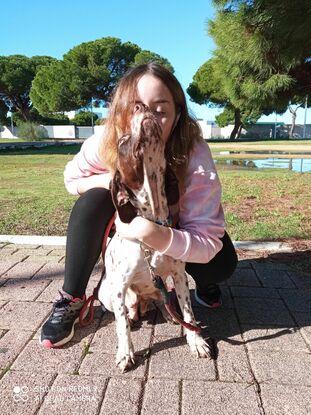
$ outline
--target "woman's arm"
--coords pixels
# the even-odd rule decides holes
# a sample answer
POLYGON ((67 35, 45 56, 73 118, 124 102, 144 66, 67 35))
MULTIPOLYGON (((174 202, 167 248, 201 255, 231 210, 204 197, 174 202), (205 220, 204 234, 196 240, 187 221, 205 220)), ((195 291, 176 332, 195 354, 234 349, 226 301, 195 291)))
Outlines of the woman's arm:
POLYGON ((103 188, 109 190, 109 186, 111 179, 111 175, 109 172, 101 174, 96 174, 91 176, 78 179, 77 188, 77 193, 81 195, 82 194, 88 190, 94 188, 98 188, 96 187, 103 188))
POLYGON ((94 187, 99 187, 109 189, 109 183, 111 179, 110 172, 104 166, 102 161, 99 156, 99 149, 102 138, 100 135, 93 135, 85 140, 81 147, 80 151, 74 156, 72 160, 67 163, 64 170, 64 183, 67 190, 70 194, 77 195, 81 194, 94 187))

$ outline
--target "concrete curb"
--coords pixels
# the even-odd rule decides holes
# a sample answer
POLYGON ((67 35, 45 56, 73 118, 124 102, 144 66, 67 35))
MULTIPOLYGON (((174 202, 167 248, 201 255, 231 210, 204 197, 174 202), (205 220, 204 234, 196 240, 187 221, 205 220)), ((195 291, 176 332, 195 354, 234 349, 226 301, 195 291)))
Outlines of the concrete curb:
MULTIPOLYGON (((42 236, 32 235, 34 236, 26 235, 0 235, 0 243, 11 243, 15 244, 36 245, 43 245, 66 246, 66 236, 42 236)), ((244 250, 265 251, 292 252, 292 247, 286 243, 280 242, 269 242, 243 241, 233 241, 235 248, 244 250)))

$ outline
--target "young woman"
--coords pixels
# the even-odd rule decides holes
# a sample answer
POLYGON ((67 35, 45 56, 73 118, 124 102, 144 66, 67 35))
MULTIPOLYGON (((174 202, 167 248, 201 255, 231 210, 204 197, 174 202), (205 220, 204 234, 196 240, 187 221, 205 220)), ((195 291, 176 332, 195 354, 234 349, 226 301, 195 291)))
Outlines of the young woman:
POLYGON ((229 278, 235 270, 237 263, 237 256, 230 238, 225 230, 224 214, 221 204, 221 187, 209 147, 203 139, 199 125, 188 113, 185 96, 180 84, 173 74, 161 65, 151 62, 131 69, 121 78, 114 92, 103 134, 90 136, 83 144, 79 152, 66 166, 64 173, 65 186, 69 193, 80 196, 73 207, 68 226, 64 283, 50 315, 41 330, 41 344, 47 348, 63 345, 73 337, 75 324, 78 320, 79 313, 85 301, 85 291, 91 274, 100 254, 105 229, 115 210, 109 190, 111 175, 116 166, 117 146, 117 139, 129 131, 129 123, 136 103, 142 103, 148 106, 155 114, 162 128, 162 138, 166 144, 165 152, 167 163, 171 166, 179 180, 180 193, 178 229, 172 229, 152 222, 141 217, 136 217, 129 225, 116 220, 117 229, 124 238, 133 238, 164 254, 186 262, 186 272, 192 276, 196 283, 195 300, 205 307, 217 307, 221 305, 221 293, 217 283, 229 278))

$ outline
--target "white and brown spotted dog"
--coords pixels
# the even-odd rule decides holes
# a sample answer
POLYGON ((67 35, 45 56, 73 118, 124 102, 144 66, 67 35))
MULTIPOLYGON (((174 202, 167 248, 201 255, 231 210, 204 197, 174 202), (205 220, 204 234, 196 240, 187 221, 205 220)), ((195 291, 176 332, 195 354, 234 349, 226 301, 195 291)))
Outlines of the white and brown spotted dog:
MULTIPOLYGON (((135 108, 131 123, 131 133, 120 138, 118 144, 118 159, 117 168, 112 181, 112 196, 121 221, 129 223, 135 216, 139 215, 152 221, 165 224, 169 215, 168 205, 165 190, 165 182, 166 162, 164 153, 165 144, 161 137, 162 132, 155 116, 146 106, 139 104, 135 108)), ((150 271, 143 252, 144 245, 139 242, 121 238, 117 232, 108 244, 105 255, 105 274, 98 292, 98 297, 105 308, 115 314, 118 343, 116 363, 123 372, 131 368, 135 363, 133 345, 131 339, 130 320, 138 320, 138 306, 142 316, 147 309, 150 301, 162 301, 160 290, 155 288, 151 278, 150 271)), ((185 263, 169 256, 163 255, 156 251, 152 251, 151 265, 155 268, 155 274, 160 276, 165 283, 169 276, 174 284, 180 307, 185 322, 196 326, 195 320, 191 306, 189 290, 185 270, 185 263)), ((195 353, 197 357, 206 357, 210 355, 209 346, 198 332, 186 330, 186 336, 191 352, 195 353)))

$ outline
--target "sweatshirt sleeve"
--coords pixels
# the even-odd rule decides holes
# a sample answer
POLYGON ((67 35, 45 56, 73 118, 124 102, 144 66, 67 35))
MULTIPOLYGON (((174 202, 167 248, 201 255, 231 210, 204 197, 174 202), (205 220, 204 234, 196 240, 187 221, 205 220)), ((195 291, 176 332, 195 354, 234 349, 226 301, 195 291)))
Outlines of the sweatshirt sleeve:
POLYGON ((63 175, 64 175, 64 183, 67 190, 70 194, 77 195, 79 194, 77 190, 79 179, 90 176, 94 174, 101 174, 110 172, 104 166, 99 156, 99 150, 100 142, 102 138, 102 134, 94 134, 85 140, 82 145, 79 152, 73 158, 73 159, 66 164, 63 175))
POLYGON ((169 246, 161 253, 186 262, 201 263, 207 263, 220 251, 223 245, 220 239, 224 236, 225 230, 225 222, 223 209, 221 203, 221 185, 210 150, 206 142, 196 143, 195 148, 191 154, 187 172, 185 184, 186 190, 180 199, 179 229, 172 229, 172 237, 169 246))

